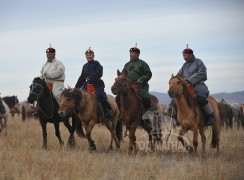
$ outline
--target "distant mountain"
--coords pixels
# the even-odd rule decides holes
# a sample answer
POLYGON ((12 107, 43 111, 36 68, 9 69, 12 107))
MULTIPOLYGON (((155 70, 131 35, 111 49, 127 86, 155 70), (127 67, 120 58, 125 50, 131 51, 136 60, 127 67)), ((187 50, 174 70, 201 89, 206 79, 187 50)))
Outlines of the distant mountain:
MULTIPOLYGON (((225 93, 221 93, 211 94, 217 101, 221 100, 222 98, 228 103, 244 103, 244 91, 240 91, 242 92, 225 93)), ((171 99, 170 98, 167 93, 161 93, 153 91, 151 92, 150 93, 154 95, 159 99, 160 103, 165 104, 169 104, 171 99)))

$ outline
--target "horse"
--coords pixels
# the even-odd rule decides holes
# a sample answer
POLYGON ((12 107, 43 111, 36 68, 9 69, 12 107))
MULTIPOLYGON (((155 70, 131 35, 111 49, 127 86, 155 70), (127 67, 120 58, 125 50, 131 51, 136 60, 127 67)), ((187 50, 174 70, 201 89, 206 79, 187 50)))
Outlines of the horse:
POLYGON ((20 112, 22 116, 22 120, 25 121, 27 119, 29 120, 31 118, 36 118, 33 114, 37 112, 37 108, 33 105, 29 104, 29 103, 25 101, 23 102, 22 102, 17 105, 13 108, 11 109, 13 114, 13 116, 14 118, 14 114, 17 113, 18 113, 18 116, 20 112))
POLYGON ((5 113, 2 114, 1 112, 0 117, 0 126, 1 124, 0 133, 3 129, 4 127, 7 131, 7 126, 8 114, 10 113, 10 109, 12 109, 15 105, 19 103, 17 96, 5 96, 7 97, 3 97, 2 100, 3 105, 5 109, 5 113), (4 119, 4 122, 1 120, 4 119))
POLYGON ((0 96, 0 114, 4 114, 6 111, 2 101, 2 98, 0 96))
POLYGON ((49 88, 46 82, 42 79, 38 77, 36 78, 35 78, 30 86, 30 90, 29 95, 27 99, 28 103, 33 104, 36 100, 37 102, 37 112, 39 117, 39 121, 42 129, 43 141, 43 146, 42 146, 45 150, 47 147, 47 137, 46 124, 49 123, 53 123, 55 128, 55 133, 59 141, 60 146, 61 148, 64 144, 60 134, 59 125, 60 122, 63 122, 66 127, 69 131, 70 135, 67 143, 68 147, 74 147, 75 145, 74 133, 75 129, 75 123, 76 121, 74 116, 72 116, 72 127, 70 124, 68 120, 68 116, 64 118, 61 118, 58 113, 59 105, 57 101, 55 99, 52 92, 49 88))
POLYGON ((218 103, 218 105, 220 116, 220 123, 221 127, 224 127, 225 126, 227 130, 229 127, 232 128, 232 110, 230 105, 222 98, 218 103))
POLYGON ((77 127, 79 130, 80 126, 78 125, 80 122, 84 126, 89 145, 89 150, 92 151, 96 150, 96 145, 94 141, 91 136, 91 133, 94 126, 99 123, 104 123, 107 128, 111 134, 111 138, 109 148, 110 151, 113 147, 112 145, 114 140, 117 148, 120 148, 120 142, 122 139, 122 127, 118 128, 117 126, 123 126, 119 123, 117 124, 119 114, 119 110, 114 98, 110 95, 107 95, 108 101, 111 105, 112 109, 114 110, 114 114, 110 117, 105 117, 102 107, 100 103, 96 98, 94 93, 82 89, 74 88, 70 88, 64 90, 61 95, 61 100, 60 107, 58 112, 61 117, 66 116, 67 112, 73 111, 79 117, 79 121, 77 122, 77 127), (120 131, 117 130, 120 129, 120 131))
MULTIPOLYGON (((194 152, 195 155, 197 155, 198 137, 198 129, 201 135, 202 147, 202 153, 205 154, 206 148, 205 149, 206 141, 206 137, 204 133, 204 117, 205 119, 204 113, 196 102, 196 99, 192 95, 188 89, 187 83, 184 79, 183 75, 172 76, 169 81, 169 88, 168 93, 170 97, 175 99, 176 105, 178 110, 177 114, 177 118, 179 122, 180 126, 180 130, 179 134, 178 139, 186 149, 190 152, 194 152), (194 149, 189 145, 184 142, 183 135, 189 130, 193 131, 193 143, 194 149)), ((212 96, 208 96, 208 101, 211 105, 214 111, 216 119, 216 123, 212 127, 212 140, 211 145, 213 148, 217 148, 217 152, 219 152, 219 146, 220 132, 219 123, 220 119, 218 107, 216 100, 212 96)))
MULTIPOLYGON (((153 125, 159 126, 157 125, 159 124, 153 124, 155 123, 154 118, 152 123, 148 120, 144 120, 143 121, 142 116, 144 112, 144 108, 141 99, 136 92, 135 85, 131 84, 128 78, 128 72, 126 71, 125 70, 122 74, 118 69, 117 71, 117 78, 116 78, 114 83, 111 88, 111 90, 114 95, 118 95, 120 96, 121 106, 121 112, 122 118, 126 126, 126 131, 129 130, 129 143, 128 152, 130 155, 133 151, 133 150, 137 151, 136 142, 136 138, 135 133, 138 126, 141 125, 143 129, 145 129, 147 132, 149 136, 149 147, 150 145, 153 149, 153 145, 152 140, 154 135, 154 141, 161 142, 161 129, 153 129, 153 125)), ((151 95, 151 100, 152 110, 154 111, 158 111, 159 107, 159 102, 157 98, 155 96, 151 95)))
POLYGON ((241 125, 244 130, 244 120, 243 109, 239 104, 235 103, 232 104, 230 104, 233 115, 233 117, 237 124, 237 126, 239 131, 240 125, 241 125))

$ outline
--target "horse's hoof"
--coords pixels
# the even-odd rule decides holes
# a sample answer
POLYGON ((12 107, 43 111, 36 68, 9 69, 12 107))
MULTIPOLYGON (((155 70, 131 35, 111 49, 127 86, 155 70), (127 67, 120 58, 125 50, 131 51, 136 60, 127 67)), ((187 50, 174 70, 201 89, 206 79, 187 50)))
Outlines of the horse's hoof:
POLYGON ((42 147, 43 149, 47 149, 47 145, 43 145, 42 147))
POLYGON ((109 151, 112 150, 113 150, 113 146, 111 144, 108 149, 109 151))
POLYGON ((96 145, 94 144, 90 146, 89 149, 91 152, 96 150, 96 145))

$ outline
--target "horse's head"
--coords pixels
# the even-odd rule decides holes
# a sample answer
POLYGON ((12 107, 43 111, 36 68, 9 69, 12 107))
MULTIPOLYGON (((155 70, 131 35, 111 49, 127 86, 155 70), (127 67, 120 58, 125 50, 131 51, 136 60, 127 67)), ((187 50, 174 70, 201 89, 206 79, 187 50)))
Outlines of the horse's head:
POLYGON ((127 77, 128 75, 128 73, 126 69, 124 72, 121 73, 118 69, 117 71, 117 78, 116 78, 114 83, 111 88, 111 90, 114 95, 121 94, 125 94, 128 89, 129 88, 131 84, 127 77))
POLYGON ((38 77, 36 79, 35 77, 31 85, 30 86, 30 90, 29 95, 27 99, 29 103, 33 104, 35 102, 33 101, 37 101, 43 94, 47 93, 47 91, 49 91, 46 85, 46 82, 42 79, 38 77))
POLYGON ((70 115, 71 112, 74 112, 75 107, 79 104, 82 99, 82 94, 81 90, 80 90, 76 88, 72 89, 68 88, 70 89, 66 89, 62 92, 61 97, 60 107, 58 112, 61 118, 62 117, 67 117, 65 116, 70 115))
POLYGON ((184 77, 183 75, 179 75, 175 76, 172 75, 169 81, 169 86, 168 95, 172 98, 176 97, 180 95, 184 92, 184 88, 186 85, 187 84, 185 80, 184 81, 184 77))

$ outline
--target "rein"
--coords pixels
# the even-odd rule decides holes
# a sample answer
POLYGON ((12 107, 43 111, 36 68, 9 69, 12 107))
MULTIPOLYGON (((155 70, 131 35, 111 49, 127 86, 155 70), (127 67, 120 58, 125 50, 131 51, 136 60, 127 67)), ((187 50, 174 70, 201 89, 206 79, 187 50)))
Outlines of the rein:
POLYGON ((51 111, 51 113, 52 111, 51 116, 48 116, 43 110, 40 106, 39 99, 43 94, 44 90, 43 86, 37 83, 33 83, 32 86, 32 88, 30 94, 32 94, 36 95, 37 99, 38 106, 43 115, 47 118, 53 118, 53 110, 54 108, 52 95, 50 90, 49 89, 49 93, 51 101, 52 106, 51 111), (34 91, 33 93, 33 89, 37 87, 38 86, 42 87, 41 88, 41 90, 39 94, 36 94, 34 91))

